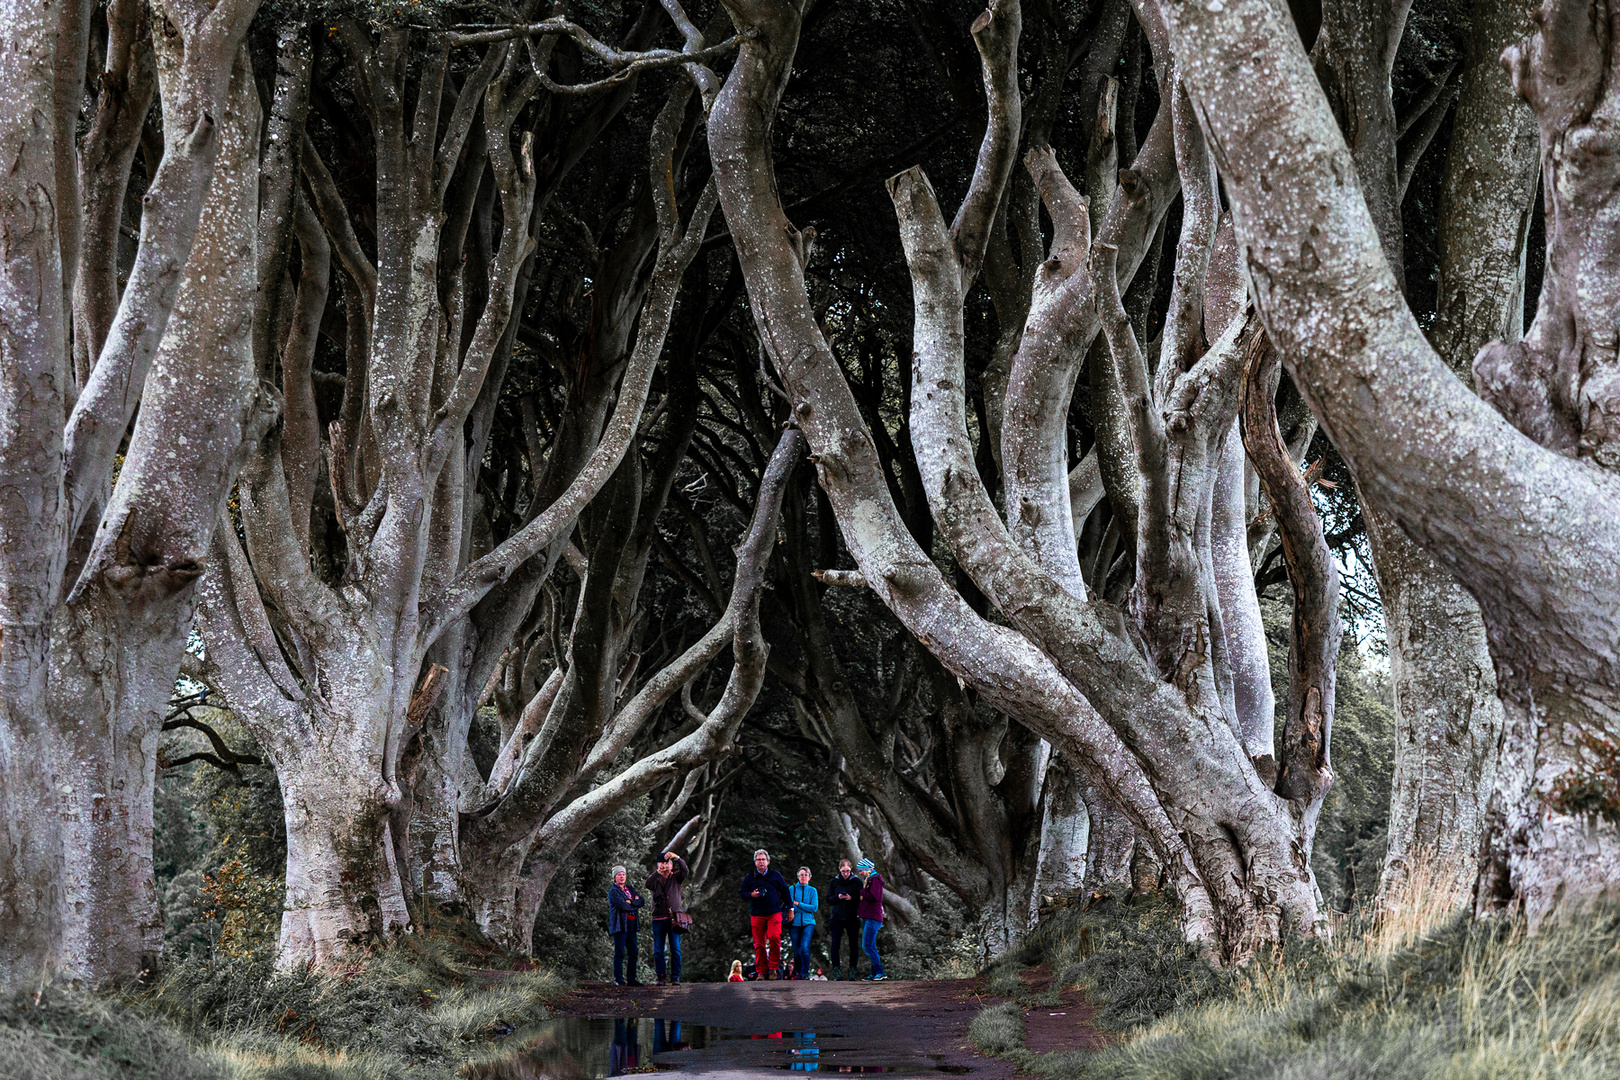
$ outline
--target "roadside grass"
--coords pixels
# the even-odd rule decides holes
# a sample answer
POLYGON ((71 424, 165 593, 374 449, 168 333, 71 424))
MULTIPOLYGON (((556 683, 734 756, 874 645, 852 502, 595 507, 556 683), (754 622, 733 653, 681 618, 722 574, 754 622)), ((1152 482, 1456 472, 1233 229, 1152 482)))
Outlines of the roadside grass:
POLYGON ((1413 892, 1381 915, 1341 919, 1326 944, 1290 946, 1261 956, 1236 972, 1217 973, 1179 938, 1169 900, 1124 906, 1102 895, 1047 917, 1015 955, 1003 957, 987 972, 987 991, 1015 999, 984 1010, 969 1031, 981 1050, 1013 1059, 1023 1073, 1063 1080, 1187 1080, 1227 1077, 1264 1080, 1606 1080, 1620 1077, 1620 907, 1594 909, 1526 935, 1522 922, 1507 918, 1476 923, 1432 902, 1416 874, 1413 892), (1098 1027, 1117 1033, 1117 1042, 1102 1051, 1037 1055, 1024 1046, 1022 1013, 1061 987, 1079 987, 1098 1007, 1098 1027), (1049 994, 1033 995, 1017 973, 1044 962, 1056 976, 1049 994))
POLYGON ((25 1080, 212 1080, 222 1074, 216 1063, 172 1025, 115 1001, 84 995, 65 995, 47 991, 37 1006, 29 997, 0 1002, 0 1075, 25 1080))
POLYGON ((462 1075, 466 1063, 491 1057, 497 1041, 549 1018, 548 1005, 571 989, 571 981, 544 970, 527 970, 464 932, 437 932, 403 938, 398 944, 325 971, 278 975, 268 951, 218 959, 194 958, 172 965, 151 988, 96 995, 47 987, 39 997, 0 1002, 0 1074, 13 1080, 438 1080, 462 1075))

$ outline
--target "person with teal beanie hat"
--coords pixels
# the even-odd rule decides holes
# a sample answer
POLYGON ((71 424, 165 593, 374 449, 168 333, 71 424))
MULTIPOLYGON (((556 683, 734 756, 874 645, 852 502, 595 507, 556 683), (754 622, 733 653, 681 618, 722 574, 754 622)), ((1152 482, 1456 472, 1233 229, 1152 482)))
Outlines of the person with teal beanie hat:
POLYGON ((863 881, 858 908, 858 913, 863 925, 862 945, 871 963, 872 972, 864 981, 885 981, 886 975, 878 952, 876 940, 884 921, 884 911, 882 902, 884 882, 871 859, 863 859, 855 866, 856 874, 863 881))

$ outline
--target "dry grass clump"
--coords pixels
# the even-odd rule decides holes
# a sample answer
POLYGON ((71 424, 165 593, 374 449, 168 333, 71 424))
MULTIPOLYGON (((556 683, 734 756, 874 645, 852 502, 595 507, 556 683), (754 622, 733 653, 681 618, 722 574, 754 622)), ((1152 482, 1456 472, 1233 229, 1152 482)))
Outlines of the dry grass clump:
POLYGON ((998 1055, 1007 1055, 1024 1046, 1025 1028, 1022 1008, 1016 1002, 1008 1001, 990 1006, 983 1010, 971 1021, 968 1032, 969 1040, 983 1052, 998 1055))

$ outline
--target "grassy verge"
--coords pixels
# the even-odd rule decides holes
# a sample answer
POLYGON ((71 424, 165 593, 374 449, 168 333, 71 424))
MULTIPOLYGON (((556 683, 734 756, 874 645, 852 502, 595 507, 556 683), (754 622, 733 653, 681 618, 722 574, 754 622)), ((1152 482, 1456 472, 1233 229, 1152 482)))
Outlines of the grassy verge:
POLYGON ((39 998, 0 1003, 0 1075, 17 1080, 431 1080, 460 1076, 468 1063, 488 1058, 496 1043, 549 1017, 547 1004, 568 991, 570 982, 545 971, 514 970, 507 959, 463 940, 409 937, 398 945, 334 970, 290 976, 276 976, 268 952, 217 960, 192 959, 172 966, 151 990, 113 995, 79 994, 47 988, 39 998))
POLYGON ((1128 907, 1109 901, 1061 910, 1045 920, 1016 954, 1001 958, 987 973, 989 991, 1012 995, 1015 1000, 988 1008, 974 1022, 969 1035, 982 1050, 1014 1059, 1027 1074, 1082 1080, 1187 1080, 1228 1077, 1250 1080, 1448 1080, 1620 1080, 1620 911, 1606 908, 1529 935, 1513 920, 1479 923, 1424 907, 1421 896, 1382 919, 1352 919, 1339 924, 1328 944, 1292 947, 1258 958, 1241 971, 1217 975, 1179 940, 1167 901, 1128 907), (1034 1054, 1023 1045, 1023 1009, 1046 1002, 1030 994, 1017 973, 1044 962, 1054 974, 1053 987, 1076 986, 1100 1006, 1098 1026, 1118 1033, 1115 1045, 1094 1053, 1034 1054))

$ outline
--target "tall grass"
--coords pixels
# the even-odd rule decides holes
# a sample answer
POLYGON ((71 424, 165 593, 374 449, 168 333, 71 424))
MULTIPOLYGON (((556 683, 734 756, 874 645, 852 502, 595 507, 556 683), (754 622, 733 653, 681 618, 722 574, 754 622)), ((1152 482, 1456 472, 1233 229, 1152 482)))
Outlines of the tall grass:
POLYGON ((1117 1044, 1094 1054, 1035 1055, 1019 1047, 1007 1052, 1026 1072, 1088 1080, 1170 1080, 1239 1077, 1249 1080, 1591 1080, 1620 1077, 1620 909, 1590 909, 1528 935, 1517 919, 1473 922, 1415 871, 1407 892, 1375 915, 1341 920, 1327 943, 1278 949, 1235 972, 1216 974, 1176 939, 1168 907, 1123 908, 1116 905, 1062 912, 1037 932, 1011 965, 1045 963, 1100 1004, 1100 1025, 1121 1031, 1117 1044))
POLYGON ((568 991, 571 982, 544 971, 512 971, 483 966, 500 959, 468 943, 412 937, 378 954, 360 957, 340 969, 278 976, 267 952, 217 959, 195 958, 173 965, 153 989, 108 998, 47 988, 38 1004, 26 998, 0 1005, 0 1078, 14 1080, 447 1080, 501 1039, 549 1017, 547 1003, 568 991))

